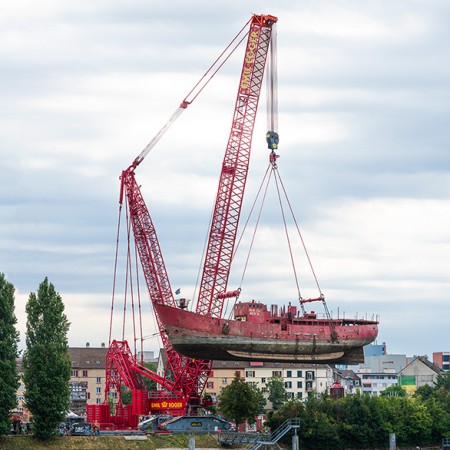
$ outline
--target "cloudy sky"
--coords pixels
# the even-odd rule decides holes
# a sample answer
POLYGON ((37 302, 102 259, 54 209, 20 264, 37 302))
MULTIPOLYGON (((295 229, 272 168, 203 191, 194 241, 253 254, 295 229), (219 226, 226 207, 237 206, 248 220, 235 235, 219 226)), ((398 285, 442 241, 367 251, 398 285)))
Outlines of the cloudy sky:
MULTIPOLYGON (((420 355, 449 350, 450 236, 450 45, 450 3, 446 0, 362 0, 172 1, 107 0, 70 2, 21 0, 3 3, 0 18, 0 152, 2 172, 0 179, 0 269, 16 287, 16 314, 24 348, 26 299, 47 276, 63 298, 71 325, 69 340, 71 346, 108 343, 118 214, 119 177, 165 122, 203 73, 254 12, 278 16, 279 123, 280 143, 279 170, 299 222, 321 288, 334 314, 381 316, 378 343, 385 342, 390 353, 420 355)), ((169 131, 136 171, 156 227, 173 288, 192 298, 233 111, 243 53, 242 47, 169 131)), ((242 298, 282 304, 298 298, 279 213, 269 202, 245 279, 242 298)), ((247 203, 251 201, 267 165, 265 106, 263 101, 255 130, 247 203)), ((149 306, 144 328, 147 350, 158 350, 153 317, 149 306)), ((118 264, 115 312, 123 300, 124 265, 118 264)), ((300 286, 306 285, 303 297, 314 296, 306 269, 298 266, 300 286)), ((231 278, 230 288, 238 287, 239 272, 231 278)), ((121 238, 120 253, 125 251, 126 240, 121 238)), ((113 337, 120 338, 120 330, 113 330, 113 337)))

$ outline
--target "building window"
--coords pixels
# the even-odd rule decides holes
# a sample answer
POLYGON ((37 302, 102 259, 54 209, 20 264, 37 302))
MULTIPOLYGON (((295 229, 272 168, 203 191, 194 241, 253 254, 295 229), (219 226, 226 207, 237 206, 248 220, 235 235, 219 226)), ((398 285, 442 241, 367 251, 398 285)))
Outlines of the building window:
POLYGON ((222 378, 222 384, 227 384, 228 381, 226 377, 222 378))
POLYGON ((97 377, 96 380, 97 383, 101 383, 101 377, 97 377))
POLYGON ((297 392, 297 398, 302 398, 302 394, 303 396, 302 392, 297 392))
POLYGON ((312 390, 313 388, 313 386, 312 381, 307 381, 306 384, 306 389, 308 390, 312 390))
POLYGON ((214 387, 214 382, 207 382, 207 388, 209 389, 213 389, 214 387))
POLYGON ((292 376, 292 372, 291 370, 287 370, 286 375, 287 378, 291 378, 292 376))
POLYGON ((287 389, 291 389, 292 387, 292 383, 291 381, 287 381, 286 383, 285 381, 285 388, 287 389))
POLYGON ((261 378, 261 383, 264 383, 262 384, 266 383, 266 378, 261 378))
POLYGON ((309 380, 314 380, 314 372, 312 371, 306 371, 306 379, 309 380))
POLYGON ((72 370, 71 373, 71 377, 78 377, 78 370, 72 370))
POLYGON ((300 378, 302 377, 302 372, 303 371, 299 370, 297 372, 297 377, 300 378))
POLYGON ((87 398, 89 401, 90 397, 90 392, 87 392, 87 398))
POLYGON ((100 404, 102 401, 102 399, 101 398, 97 398, 96 400, 96 404, 100 404))
POLYGON ((272 371, 272 377, 282 377, 282 372, 280 371, 272 371))
POLYGON ((302 388, 302 381, 297 381, 297 388, 302 388))
POLYGON ((83 370, 83 377, 88 377, 88 371, 87 370, 83 370))
POLYGON ((246 377, 255 377, 255 371, 246 371, 245 374, 246 377))
POLYGON ((101 394, 101 389, 102 388, 98 387, 96 389, 96 394, 101 394))

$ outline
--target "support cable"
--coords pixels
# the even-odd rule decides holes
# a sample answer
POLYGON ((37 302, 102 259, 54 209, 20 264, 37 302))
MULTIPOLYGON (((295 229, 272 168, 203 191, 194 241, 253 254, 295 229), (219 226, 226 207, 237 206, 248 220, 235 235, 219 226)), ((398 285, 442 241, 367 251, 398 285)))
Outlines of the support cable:
MULTIPOLYGON (((135 243, 135 260, 136 274, 137 286, 138 304, 139 320, 140 338, 141 360, 141 364, 143 361, 143 335, 142 312, 141 304, 140 287, 139 272, 138 257, 138 251, 136 241, 134 241, 135 243)), ((136 336, 135 339, 136 341, 136 336)))
POLYGON ((125 340, 125 333, 126 313, 127 297, 128 291, 128 287, 130 272, 129 268, 130 262, 130 244, 131 222, 130 218, 128 214, 128 207, 126 207, 127 215, 126 214, 127 232, 127 247, 126 270, 126 276, 124 292, 123 316, 122 331, 122 340, 125 340))
POLYGON ((109 338, 108 339, 108 349, 111 344, 112 328, 113 314, 114 312, 115 294, 117 278, 118 253, 119 249, 120 233, 121 221, 122 210, 122 206, 120 203, 119 207, 118 222, 116 238, 116 248, 115 253, 114 270, 113 279, 112 296, 110 316, 109 338))
POLYGON ((321 296, 323 296, 316 274, 314 269, 307 249, 297 221, 296 219, 290 202, 282 180, 280 175, 279 177, 280 183, 286 199, 287 204, 291 213, 296 229, 299 236, 306 256, 318 290, 321 296))
POLYGON ((248 35, 248 31, 240 38, 236 45, 232 48, 231 47, 251 21, 251 18, 222 52, 219 56, 208 69, 187 95, 169 119, 147 145, 136 158, 132 164, 132 167, 136 168, 143 160, 158 142, 184 110, 192 103, 209 83, 234 52, 248 35), (190 95, 193 98, 189 99, 190 95))
MULTIPOLYGON (((290 239, 286 220, 283 204, 280 193, 280 187, 278 183, 277 175, 278 171, 277 170, 277 165, 275 161, 272 164, 272 169, 275 175, 274 176, 277 193, 284 227, 287 242, 291 260, 291 263, 294 275, 294 279, 296 284, 298 293, 298 297, 301 298, 301 294, 298 279, 297 272, 290 239)), ((279 173, 278 178, 280 178, 279 173)))
MULTIPOLYGON (((262 199, 257 218, 251 241, 250 246, 244 266, 244 268, 243 272, 239 286, 241 287, 245 276, 250 256, 250 254, 252 250, 258 227, 265 201, 271 176, 271 173, 269 173, 269 177, 267 179, 267 183, 266 183, 262 199)), ((266 178, 265 176, 264 179, 266 178)))

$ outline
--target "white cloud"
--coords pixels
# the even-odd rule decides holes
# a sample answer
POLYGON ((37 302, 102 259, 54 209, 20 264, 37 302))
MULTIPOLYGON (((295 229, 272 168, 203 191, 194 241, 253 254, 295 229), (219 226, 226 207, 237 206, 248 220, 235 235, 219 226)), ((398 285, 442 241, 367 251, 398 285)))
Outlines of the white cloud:
MULTIPOLYGON (((449 312, 444 299, 448 284, 449 234, 449 110, 448 5, 444 2, 378 1, 269 1, 261 12, 261 3, 253 0, 244 5, 236 0, 221 4, 202 1, 158 3, 105 1, 68 3, 45 1, 37 6, 26 0, 4 5, 0 22, 0 155, 3 166, 0 195, 0 267, 20 292, 35 290, 46 275, 67 300, 73 345, 106 341, 117 219, 119 176, 165 122, 204 71, 254 11, 279 16, 280 171, 304 225, 304 235, 322 288, 335 309, 381 313, 380 335, 390 349, 408 353, 428 353, 442 349, 439 340, 450 341, 444 325, 437 322, 449 312), (423 321, 424 301, 433 309, 433 320, 423 321), (420 326, 425 337, 418 339, 410 332, 420 326)), ((192 291, 229 131, 242 55, 235 55, 197 100, 192 104, 138 169, 137 178, 155 221, 171 279, 192 291)), ((260 235, 244 295, 281 302, 297 296, 280 228, 273 228, 276 217, 271 205, 260 235)), ((256 127, 248 192, 254 192, 267 163, 263 100, 256 127)), ((22 330, 25 323, 23 294, 19 294, 18 318, 22 330)), ((308 294, 314 283, 306 280, 308 294)))

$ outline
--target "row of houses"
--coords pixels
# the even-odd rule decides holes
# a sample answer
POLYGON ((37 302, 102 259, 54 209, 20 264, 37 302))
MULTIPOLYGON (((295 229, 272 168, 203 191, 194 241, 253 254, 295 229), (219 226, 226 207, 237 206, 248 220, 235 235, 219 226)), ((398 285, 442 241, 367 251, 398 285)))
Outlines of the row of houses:
MULTIPOLYGON (((244 362, 214 361, 211 375, 207 382, 205 393, 218 396, 222 388, 228 386, 237 375, 248 383, 264 389, 270 378, 277 376, 282 377, 289 397, 302 400, 313 394, 327 393, 335 381, 339 381, 346 395, 350 395, 359 392, 377 395, 387 387, 398 384, 404 387, 409 393, 426 384, 433 385, 438 375, 446 371, 425 357, 408 358, 404 355, 388 355, 383 347, 376 352, 376 346, 368 346, 364 364, 349 367, 320 364, 311 364, 268 362, 244 362)), ((88 344, 84 347, 73 347, 69 348, 72 367, 70 383, 71 395, 71 410, 78 414, 86 414, 86 405, 103 403, 105 399, 106 365, 106 355, 108 348, 103 344, 99 347, 92 347, 88 344)), ((15 413, 21 415, 23 421, 28 423, 29 417, 24 402, 24 394, 25 386, 21 383, 17 393, 18 407, 15 413)), ((161 351, 158 359, 154 358, 153 352, 144 352, 142 360, 156 364, 158 373, 162 376, 165 359, 164 351, 161 351)), ((21 360, 17 359, 17 371, 22 374, 21 360)), ((447 355, 440 354, 441 359, 447 355)))

